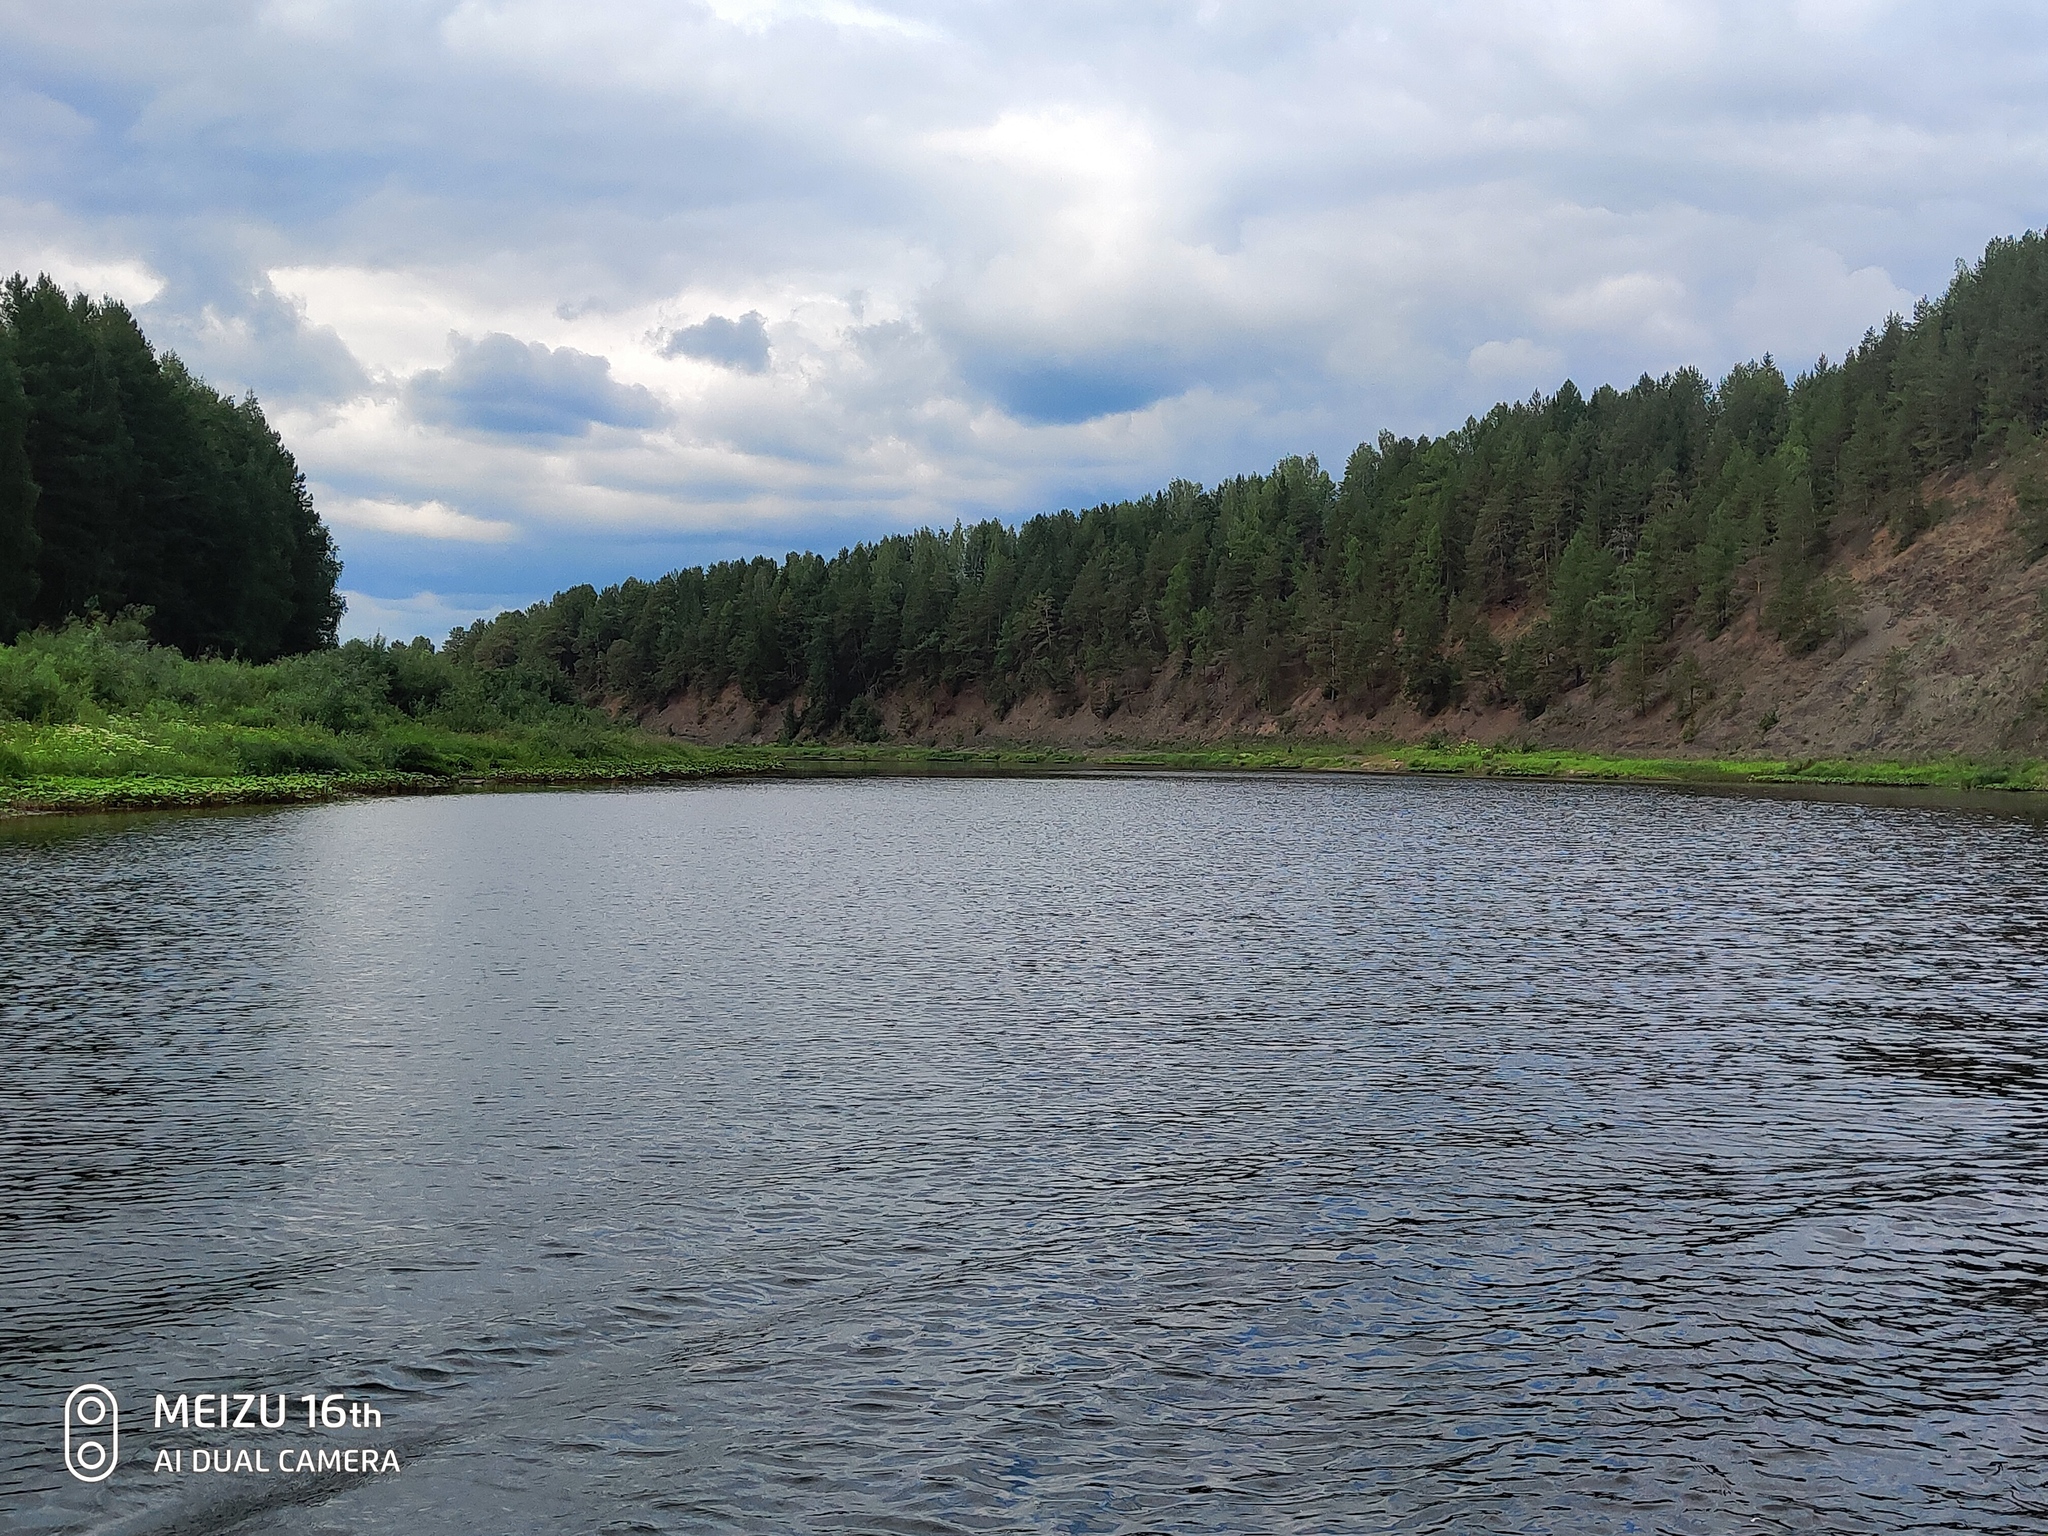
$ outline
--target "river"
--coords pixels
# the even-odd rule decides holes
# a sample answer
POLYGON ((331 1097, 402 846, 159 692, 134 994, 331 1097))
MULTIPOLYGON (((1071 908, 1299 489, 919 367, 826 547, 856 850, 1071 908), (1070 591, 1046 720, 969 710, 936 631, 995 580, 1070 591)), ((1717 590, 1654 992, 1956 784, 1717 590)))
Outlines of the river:
POLYGON ((1411 1532, 2041 1531, 2048 1497, 2048 833, 2027 818, 1642 789, 1337 777, 1077 777, 750 782, 611 792, 497 794, 20 825, 0 834, 0 1507, 22 1532, 1314 1531, 1411 1532), (122 1415, 119 1466, 97 1484, 66 1474, 63 1406, 80 1383, 105 1385, 122 1415), (179 1398, 283 1393, 284 1429, 157 1424, 179 1398), (279 1469, 279 1456, 364 1449, 371 1471, 279 1469), (194 1452, 240 1448, 250 1470, 194 1472, 194 1452))

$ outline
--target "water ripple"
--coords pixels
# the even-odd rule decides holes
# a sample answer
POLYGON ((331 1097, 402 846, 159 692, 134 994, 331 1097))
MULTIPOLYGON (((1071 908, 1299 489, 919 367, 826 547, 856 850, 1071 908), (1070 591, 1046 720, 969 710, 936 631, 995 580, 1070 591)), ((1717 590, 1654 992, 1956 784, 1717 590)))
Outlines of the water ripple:
POLYGON ((0 840, 0 1025, 11 1048, 0 1126, 0 1491, 24 1531, 1189 1531, 2037 1531, 2048 1518, 2048 915, 2042 831, 2021 821, 1881 807, 1543 786, 1348 779, 867 780, 397 801, 36 829, 0 840), (300 1487, 63 1478, 54 1407, 87 1374, 133 1397, 226 1384, 371 1393, 407 1447, 401 1477, 300 1487))

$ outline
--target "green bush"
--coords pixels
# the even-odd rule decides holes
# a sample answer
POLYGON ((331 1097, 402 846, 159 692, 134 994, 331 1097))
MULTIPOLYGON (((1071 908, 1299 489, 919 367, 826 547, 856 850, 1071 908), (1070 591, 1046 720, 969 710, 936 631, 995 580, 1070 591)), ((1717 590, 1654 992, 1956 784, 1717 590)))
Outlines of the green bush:
POLYGON ((273 775, 298 772, 342 772, 360 766, 336 743, 310 736, 296 735, 253 734, 237 735, 233 748, 237 765, 243 773, 253 775, 273 775))
POLYGON ((2048 488, 2038 474, 2027 474, 2016 482, 2017 524, 2026 563, 2031 564, 2048 554, 2048 488))
POLYGON ((77 720, 80 690, 64 678, 50 656, 21 648, 0 648, 0 717, 50 724, 77 720))
POLYGON ((1764 610, 1764 622, 1793 655, 1808 655, 1829 640, 1846 636, 1855 621, 1853 590, 1838 576, 1816 574, 1810 566, 1799 565, 1785 571, 1764 610))
POLYGON ((484 673, 419 641, 401 645, 361 641, 259 665, 224 658, 191 658, 152 643, 133 614, 29 634, 0 650, 0 723, 8 755, 0 778, 100 780, 141 775, 208 779, 332 774, 377 769, 441 776, 495 769, 549 771, 570 765, 673 763, 682 753, 622 728, 597 710, 560 700, 561 682, 522 664, 484 673))
POLYGON ((387 744, 382 754, 382 766, 395 771, 442 777, 451 776, 458 769, 432 745, 418 740, 407 740, 387 744))
POLYGON ((862 695, 849 702, 843 717, 846 730, 855 741, 865 744, 875 744, 884 737, 884 724, 880 710, 867 695, 862 695))

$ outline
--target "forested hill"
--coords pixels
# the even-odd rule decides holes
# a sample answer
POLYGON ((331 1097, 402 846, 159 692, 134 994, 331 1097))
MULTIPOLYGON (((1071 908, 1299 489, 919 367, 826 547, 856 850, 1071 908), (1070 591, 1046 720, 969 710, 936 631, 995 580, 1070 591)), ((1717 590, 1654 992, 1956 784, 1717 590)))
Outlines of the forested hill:
POLYGON ((68 295, 46 276, 32 283, 17 273, 0 290, 0 642, 29 627, 53 627, 74 616, 144 607, 153 638, 192 655, 212 653, 259 660, 333 645, 342 606, 337 590, 340 562, 297 469, 252 396, 233 401, 194 378, 174 355, 157 356, 125 305, 68 295))
POLYGON ((1789 379, 1768 356, 1714 383, 1691 369, 1585 395, 1574 387, 1493 409, 1438 439, 1381 437, 1356 449, 1337 480, 1308 458, 1207 488, 1180 482, 1145 498, 1029 519, 893 536, 838 553, 724 563, 596 591, 586 585, 453 634, 456 656, 482 669, 513 669, 560 694, 647 710, 686 691, 705 699, 735 686, 761 715, 807 736, 874 724, 873 699, 888 691, 981 689, 998 714, 1031 693, 1135 692, 1162 670, 1229 678, 1273 709, 1319 684, 1322 698, 1409 703, 1426 715, 1479 694, 1534 714, 1596 674, 1648 696, 1671 664, 1669 642, 1683 623, 1712 635, 1747 611, 1787 654, 1805 654, 1835 639, 1844 622, 1830 548, 1881 526, 1902 546, 1941 512, 1922 495, 1928 476, 2030 445, 2048 415, 2048 239, 1998 239, 1934 301, 1869 333, 1849 355, 1789 379))

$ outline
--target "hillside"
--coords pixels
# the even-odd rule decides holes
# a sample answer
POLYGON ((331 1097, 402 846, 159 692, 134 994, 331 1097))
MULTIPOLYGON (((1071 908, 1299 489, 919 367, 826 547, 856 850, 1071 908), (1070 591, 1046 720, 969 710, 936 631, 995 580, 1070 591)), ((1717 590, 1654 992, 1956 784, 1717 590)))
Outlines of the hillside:
MULTIPOLYGON (((1835 588, 1838 631, 1805 655, 1792 654, 1763 621, 1772 575, 1760 557, 1741 569, 1737 585, 1751 598, 1718 634, 1696 620, 1680 626, 1660 653, 1647 690, 1633 694, 1612 668, 1567 691, 1538 716, 1483 690, 1432 715, 1399 698, 1380 704, 1331 697, 1315 682, 1274 706, 1222 662, 1199 668, 1177 662, 1078 690, 1041 689, 998 712, 981 689, 906 685, 876 699, 881 739, 938 747, 1043 744, 1071 747, 1196 744, 1243 740, 1419 740, 1426 737, 1667 757, 1727 757, 1762 752, 1788 757, 1879 756, 1902 759, 1958 754, 1982 760, 2048 752, 2048 560, 2032 561, 2016 488, 2040 472, 2039 454, 2015 464, 1948 474, 1924 486, 1925 504, 1941 508, 1938 522, 1908 541, 1881 524, 1847 534, 1819 574, 1835 588)), ((703 744, 774 742, 786 731, 786 715, 728 686, 716 693, 688 690, 645 717, 656 732, 703 744)), ((1547 622, 1545 608, 1489 609, 1479 620, 1508 643, 1547 622)))
POLYGON ((1946 475, 1926 488, 1927 502, 1949 507, 1942 521, 1903 547, 1892 529, 1859 529, 1834 552, 1826 572, 1841 583, 1841 633, 1808 655, 1789 655, 1752 606, 1720 635, 1708 637, 1692 624, 1675 637, 1671 667, 1642 711, 1613 687, 1584 689, 1527 726, 1497 711, 1471 720, 1467 734, 1488 739, 1518 733, 1551 744, 1602 744, 1612 751, 1715 755, 1761 749, 1789 756, 1876 755, 1899 758, 1960 754, 1981 759, 2040 754, 2048 743, 2048 562, 2030 562, 2014 494, 2013 472, 1946 475))
POLYGON ((2028 564, 2048 543, 2042 428, 2048 424, 2048 239, 1995 240, 1939 297, 1872 329, 1848 356, 1788 378, 1768 355, 1713 382, 1695 370, 1500 404, 1439 438, 1378 435, 1332 476, 1312 458, 1286 459, 1268 473, 1027 519, 900 534, 837 552, 728 562, 604 589, 581 587, 450 636, 458 663, 697 740, 1171 742, 1255 735, 1514 737, 1612 750, 1655 747, 2000 753, 2037 745, 2038 583, 2028 564))

